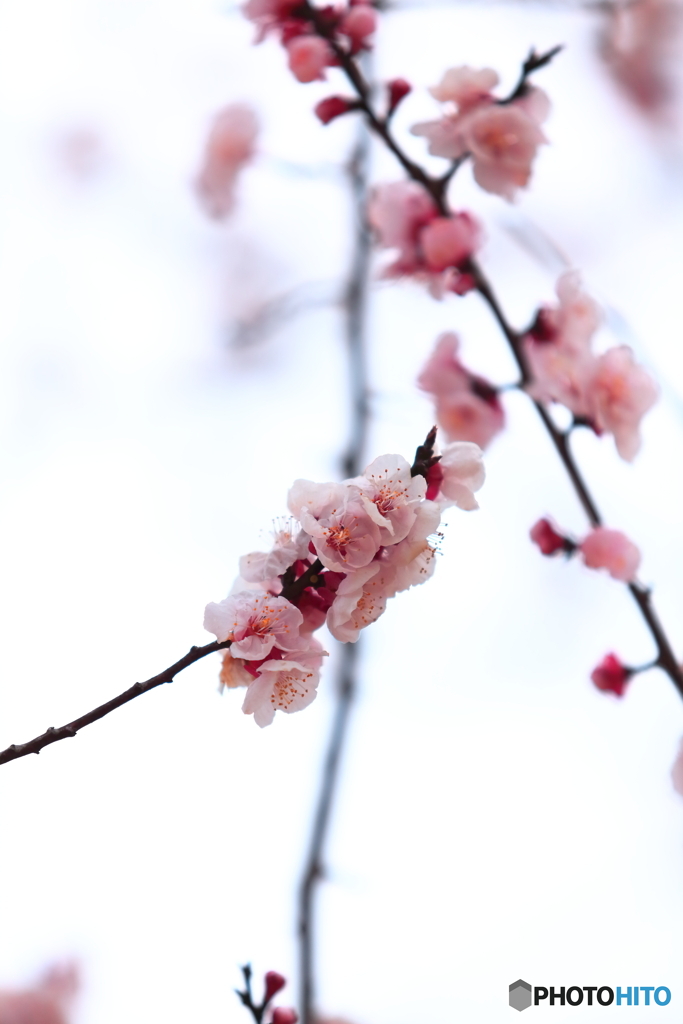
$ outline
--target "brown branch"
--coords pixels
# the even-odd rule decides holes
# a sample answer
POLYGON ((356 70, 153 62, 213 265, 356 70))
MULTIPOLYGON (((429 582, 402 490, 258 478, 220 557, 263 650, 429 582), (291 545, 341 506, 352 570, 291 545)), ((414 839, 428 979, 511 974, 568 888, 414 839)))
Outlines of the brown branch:
MULTIPOLYGON (((385 121, 378 117, 372 108, 370 100, 370 89, 353 57, 335 42, 334 33, 307 0, 306 8, 316 29, 330 44, 349 80, 356 90, 360 106, 372 131, 382 139, 411 178, 425 187, 434 200, 441 214, 445 216, 452 216, 445 194, 451 176, 448 172, 440 178, 433 178, 404 154, 385 121)), ((598 526, 602 524, 602 516, 569 446, 568 435, 558 429, 545 405, 532 398, 533 403, 563 465, 578 499, 591 525, 598 526)), ((679 693, 683 698, 683 670, 677 661, 670 642, 656 612, 650 591, 637 583, 628 583, 628 588, 639 609, 656 645, 657 657, 655 662, 671 679, 679 693)), ((520 386, 528 384, 531 377, 522 346, 522 335, 510 325, 488 280, 475 260, 470 258, 465 268, 474 276, 476 289, 489 307, 509 345, 521 375, 520 386)), ((556 47, 539 56, 533 50, 523 66, 519 82, 505 103, 522 95, 529 74, 548 64, 562 47, 556 47)))
POLYGON ((173 682, 177 674, 209 654, 231 647, 231 640, 221 642, 215 641, 202 647, 193 646, 184 657, 157 675, 143 682, 139 682, 109 701, 67 724, 59 728, 49 727, 46 732, 23 744, 13 744, 0 753, 0 765, 30 754, 38 754, 45 747, 55 742, 75 736, 82 728, 97 721, 128 702, 160 685, 173 682))

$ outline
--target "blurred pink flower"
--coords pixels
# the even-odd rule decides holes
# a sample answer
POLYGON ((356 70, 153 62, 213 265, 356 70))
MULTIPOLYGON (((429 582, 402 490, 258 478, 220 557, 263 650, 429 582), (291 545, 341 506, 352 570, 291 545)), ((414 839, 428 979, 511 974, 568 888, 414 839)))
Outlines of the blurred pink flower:
POLYGON ((625 686, 632 674, 620 661, 615 654, 607 654, 594 670, 591 675, 591 680, 599 690, 613 693, 620 697, 624 695, 625 686))
MULTIPOLYGON (((674 789, 679 795, 683 796, 683 738, 680 743, 677 755, 671 770, 671 777, 674 789)), ((323 1024, 323 1022, 316 1022, 316 1024, 323 1024)))
POLYGON ((294 1009, 290 1008, 277 1007, 273 1012, 272 1019, 272 1024, 297 1024, 299 1019, 298 1015, 294 1009))
POLYGON ((481 226, 471 214, 463 212, 450 217, 436 217, 419 232, 419 241, 426 264, 430 271, 440 272, 450 267, 459 267, 480 247, 482 236, 481 226))
POLYGON ((505 426, 505 415, 496 390, 489 382, 467 370, 458 358, 459 340, 455 334, 447 332, 439 336, 434 350, 418 378, 418 387, 434 396, 437 421, 449 441, 470 441, 484 449, 505 426))
POLYGON ((593 568, 606 568, 613 578, 628 583, 633 580, 640 564, 641 556, 638 548, 623 532, 598 526, 578 545, 586 566, 593 568))
POLYGON ((368 3, 362 3, 352 6, 339 25, 339 32, 350 40, 352 45, 352 52, 355 53, 366 47, 370 38, 376 30, 377 16, 373 7, 368 3))
POLYGON ((64 967, 52 967, 33 988, 22 990, 0 990, 0 1024, 68 1024, 68 1012, 78 987, 77 971, 74 965, 68 965, 64 967))
POLYGON ((371 195, 368 210, 369 223, 376 233, 379 247, 398 250, 398 259, 384 272, 387 277, 413 273, 420 266, 419 239, 421 230, 438 216, 438 211, 432 199, 422 186, 413 181, 401 181, 375 186, 371 195))
POLYGON ((645 370, 634 362, 632 350, 626 346, 618 346, 610 349, 597 358, 586 387, 590 418, 594 422, 598 432, 604 431, 613 434, 618 453, 625 460, 632 461, 641 446, 640 423, 643 417, 657 401, 659 391, 656 384, 645 370))
POLYGON ((318 80, 325 80, 324 69, 335 60, 334 55, 328 43, 319 37, 311 35, 299 35, 287 42, 288 61, 290 69, 299 82, 308 83, 318 80))
POLYGON ((675 90, 675 75, 677 55, 676 44, 680 39, 683 10, 678 0, 617 0, 601 6, 606 22, 600 40, 600 51, 608 68, 629 99, 644 113, 659 120, 667 119, 675 90))
POLYGON ((256 138, 259 130, 257 116, 251 108, 243 104, 232 104, 220 111, 214 119, 205 148, 203 163, 195 184, 198 197, 209 216, 216 219, 224 218, 233 210, 235 185, 239 173, 243 167, 254 155, 256 138))
POLYGON ((474 70, 466 66, 447 70, 440 84, 431 90, 436 99, 447 104, 444 116, 438 120, 416 124, 412 129, 413 134, 427 138, 430 154, 454 160, 469 154, 472 160, 474 178, 483 189, 513 200, 518 189, 527 185, 531 175, 531 168, 539 145, 548 141, 539 127, 549 113, 549 102, 545 93, 534 87, 528 87, 524 95, 508 103, 497 102, 490 92, 498 80, 496 73, 490 69, 474 70))

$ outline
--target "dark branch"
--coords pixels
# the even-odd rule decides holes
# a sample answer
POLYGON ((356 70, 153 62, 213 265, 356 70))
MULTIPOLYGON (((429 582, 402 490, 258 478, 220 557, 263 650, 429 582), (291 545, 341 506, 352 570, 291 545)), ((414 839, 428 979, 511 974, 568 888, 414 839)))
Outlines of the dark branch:
POLYGON ((498 102, 501 105, 507 105, 524 96, 528 87, 528 78, 536 71, 549 64, 558 53, 564 48, 561 44, 554 47, 545 53, 539 55, 532 49, 528 57, 522 66, 519 79, 513 90, 508 97, 498 102))
POLYGON ((232 641, 228 640, 221 642, 215 641, 202 647, 192 647, 184 657, 157 675, 144 682, 137 683, 113 699, 75 720, 59 728, 50 727, 45 733, 23 744, 13 744, 0 753, 0 765, 29 754, 38 754, 45 747, 57 741, 76 736, 79 730, 97 721, 123 705, 160 685, 173 682, 175 676, 186 668, 210 654, 230 647, 232 641))

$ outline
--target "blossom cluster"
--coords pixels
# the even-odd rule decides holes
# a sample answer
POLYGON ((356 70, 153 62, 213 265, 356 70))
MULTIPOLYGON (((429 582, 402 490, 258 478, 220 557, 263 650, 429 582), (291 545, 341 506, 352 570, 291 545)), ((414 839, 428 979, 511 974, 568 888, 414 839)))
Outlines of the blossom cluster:
POLYGON ((247 686, 243 709, 260 727, 272 723, 276 710, 290 713, 306 707, 314 699, 325 649, 313 635, 324 623, 336 640, 355 643, 361 630, 380 618, 390 597, 428 579, 434 571, 435 539, 443 511, 452 505, 468 511, 478 507, 474 494, 485 481, 481 449, 473 443, 448 444, 440 455, 435 454, 433 430, 411 466, 401 455, 389 454, 372 461, 362 476, 331 484, 298 479, 289 491, 288 505, 291 518, 285 527, 276 531, 271 551, 249 553, 240 559, 240 574, 226 600, 206 605, 204 625, 220 642, 231 641, 224 653, 220 681, 226 687, 247 686))
POLYGON ((286 50, 290 69, 296 78, 303 83, 324 79, 326 67, 338 65, 339 61, 337 51, 352 56, 371 46, 371 39, 376 27, 376 14, 371 2, 364 0, 351 0, 347 5, 313 8, 303 0, 247 0, 243 8, 245 16, 257 25, 259 42, 269 33, 277 34, 286 50), (319 31, 322 26, 324 35, 319 31))
POLYGON ((482 189, 513 200, 518 189, 526 186, 530 180, 532 164, 539 146, 548 141, 540 127, 550 112, 549 98, 542 90, 525 83, 511 99, 499 100, 491 93, 499 81, 497 73, 491 68, 475 69, 465 66, 448 69, 438 85, 429 90, 444 107, 443 116, 437 120, 416 124, 412 129, 413 134, 427 138, 430 154, 458 161, 467 155, 471 158, 474 178, 482 189))
POLYGON ((602 320, 599 307, 582 289, 577 272, 568 272, 560 277, 557 286, 558 306, 542 306, 523 341, 525 353, 532 375, 529 391, 537 400, 559 402, 572 412, 575 418, 591 426, 597 434, 612 433, 619 455, 630 462, 640 448, 640 424, 644 414, 655 404, 659 389, 647 372, 634 361, 632 350, 627 346, 616 346, 599 355, 592 350, 593 337, 602 320))
POLYGON ((467 266, 469 259, 482 243, 482 229, 475 217, 466 211, 446 217, 440 214, 433 199, 421 184, 411 181, 400 181, 377 186, 372 192, 368 207, 368 219, 380 247, 395 250, 397 257, 383 272, 384 277, 412 276, 426 283, 434 296, 440 298, 448 291, 463 295, 474 287, 474 280, 467 266))
POLYGON ((70 1016, 70 1011, 78 986, 78 976, 74 965, 52 967, 34 987, 23 989, 0 989, 0 1024, 66 1024, 70 1016))

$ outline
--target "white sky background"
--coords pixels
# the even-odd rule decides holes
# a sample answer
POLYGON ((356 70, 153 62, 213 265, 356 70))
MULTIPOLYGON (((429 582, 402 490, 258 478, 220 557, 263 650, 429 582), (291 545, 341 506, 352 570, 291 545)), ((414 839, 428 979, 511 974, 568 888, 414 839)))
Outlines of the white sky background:
MULTIPOLYGON (((321 128, 310 112, 317 98, 343 89, 334 71, 327 86, 294 83, 275 42, 251 48, 252 26, 210 0, 9 0, 0 11, 2 390, 2 668, 0 746, 25 740, 88 710, 209 639, 201 628, 204 604, 227 594, 241 554, 261 545, 294 477, 333 478, 346 433, 345 363, 338 311, 314 308, 239 353, 228 346, 234 321, 296 285, 315 281, 318 295, 344 276, 349 255, 349 200, 339 166, 355 133, 350 119, 321 128), (262 117, 261 156, 241 180, 239 208, 226 226, 207 222, 191 191, 209 121, 220 105, 250 100, 262 117), (83 128, 98 134, 102 157, 89 178, 74 179, 62 157, 65 136, 83 128)), ((669 772, 683 728, 683 708, 668 679, 654 673, 638 678, 621 704, 594 691, 589 670, 610 649, 634 664, 651 658, 651 642, 623 587, 578 565, 542 559, 526 535, 542 513, 581 533, 584 519, 528 403, 509 398, 510 429, 489 451, 479 513, 452 512, 436 576, 427 586, 399 596, 366 635, 359 697, 329 852, 330 874, 320 913, 321 1005, 357 1024, 492 1024, 508 1020, 507 985, 520 976, 535 984, 668 985, 675 994, 670 1007, 639 1011, 638 1020, 680 1020, 683 937, 683 803, 671 791, 669 772)), ((57 956, 77 955, 85 977, 77 1024, 247 1022, 233 993, 241 961, 294 976, 294 891, 332 705, 329 669, 313 707, 261 731, 240 710, 241 694, 216 694, 217 661, 209 659, 68 741, 0 771, 0 984, 20 984, 57 956)), ((437 108, 424 89, 457 63, 495 66, 510 85, 529 49, 567 42, 567 50, 538 79, 555 104, 530 191, 514 208, 473 188, 466 169, 453 184, 453 200, 481 213, 490 237, 482 258, 514 321, 526 323, 539 299, 551 299, 556 268, 539 265, 513 241, 507 228, 534 223, 581 269, 590 291, 624 319, 640 356, 663 379, 664 399, 646 421, 644 451, 632 467, 618 461, 611 440, 577 437, 577 452, 610 524, 625 530, 644 547, 643 573, 679 652, 682 648, 683 364, 680 313, 683 182, 679 147, 654 136, 619 98, 593 55, 595 21, 586 13, 527 4, 409 10, 383 19, 378 76, 404 75, 418 86, 397 117, 399 133, 437 108)), ((370 339, 375 416, 369 458, 388 450, 411 454, 433 420, 429 404, 412 383, 440 329, 461 332, 468 364, 500 381, 513 379, 512 365, 494 324, 476 296, 436 303, 416 287, 381 285, 373 293, 370 339)), ((390 157, 377 152, 373 174, 379 181, 400 177, 390 157)), ((552 1020, 587 1016, 585 1008, 553 1010, 552 1020)), ((424 144, 405 136, 418 159, 424 144)))

